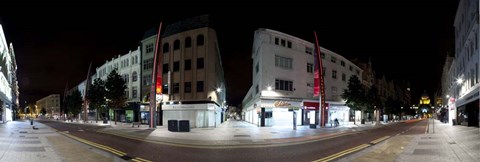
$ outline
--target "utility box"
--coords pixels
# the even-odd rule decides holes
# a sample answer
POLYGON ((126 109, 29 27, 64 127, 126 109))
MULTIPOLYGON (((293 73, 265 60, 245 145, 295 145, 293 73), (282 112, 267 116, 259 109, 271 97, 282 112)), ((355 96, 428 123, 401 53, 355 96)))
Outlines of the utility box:
POLYGON ((177 132, 179 131, 179 127, 178 120, 168 120, 168 130, 173 132, 177 132))
POLYGON ((180 120, 179 123, 179 131, 182 132, 188 132, 190 131, 190 127, 189 120, 180 120))

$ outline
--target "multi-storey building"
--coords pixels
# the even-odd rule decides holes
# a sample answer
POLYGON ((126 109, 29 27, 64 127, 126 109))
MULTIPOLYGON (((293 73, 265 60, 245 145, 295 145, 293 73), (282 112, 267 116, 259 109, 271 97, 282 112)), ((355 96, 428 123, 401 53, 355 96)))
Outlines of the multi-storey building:
POLYGON ((45 116, 48 118, 52 118, 56 119, 59 118, 60 114, 60 95, 58 94, 52 94, 50 95, 45 97, 41 99, 36 101, 37 111, 37 112, 41 112, 42 108, 46 110, 46 112, 45 116))
MULTIPOLYGON (((162 66, 163 96, 161 111, 163 117, 162 121, 166 124, 168 120, 189 120, 191 127, 216 127, 225 119, 222 119, 226 104, 225 96, 226 92, 225 87, 224 75, 216 32, 211 26, 209 15, 204 15, 177 22, 167 26, 162 36, 161 47, 159 53, 162 61, 158 66, 162 66)), ((147 39, 142 42, 153 42, 147 39)), ((145 70, 143 76, 148 76, 145 70)), ((149 45, 150 43, 146 43, 145 46, 149 45)), ((145 52, 148 48, 146 47, 145 52)))
POLYGON ((152 72, 154 61, 154 53, 156 42, 157 35, 155 29, 152 29, 145 32, 143 38, 140 42, 141 52, 141 89, 141 103, 140 107, 141 119, 141 124, 148 124, 148 117, 150 112, 149 100, 152 83, 152 72))
POLYGON ((10 49, 5 38, 2 25, 0 23, 0 81, 0 121, 4 122, 13 120, 13 117, 15 101, 12 101, 18 96, 12 97, 16 94, 15 89, 11 89, 16 85, 18 87, 15 80, 16 76, 16 65, 14 64, 15 60, 13 53, 13 47, 10 43, 10 49))
POLYGON ((455 104, 449 108, 449 118, 450 118, 449 122, 455 119, 457 124, 472 126, 480 126, 479 113, 479 90, 480 85, 479 82, 479 38, 479 0, 461 0, 459 4, 454 22, 455 32, 455 58, 452 64, 453 72, 450 81, 457 82, 448 85, 452 85, 449 95, 450 101, 455 102, 455 104))
MULTIPOLYGON (((14 49, 12 43, 10 43, 9 49, 10 53, 10 57, 12 58, 11 70, 12 82, 11 81, 12 89, 12 110, 14 115, 17 114, 18 114, 19 104, 19 88, 18 81, 16 73, 17 69, 17 64, 16 62, 14 49)), ((13 116, 13 120, 15 120, 16 116, 13 116)))
MULTIPOLYGON (((255 31, 251 58, 253 59, 252 85, 242 102, 243 108, 242 118, 248 122, 262 126, 291 126, 294 121, 297 125, 312 124, 310 119, 315 118, 315 124, 317 124, 320 113, 318 112, 319 102, 318 97, 314 97, 314 45, 309 42, 287 34, 268 29, 259 29, 255 31)), ((321 47, 320 51, 323 64, 325 87, 325 95, 327 110, 324 120, 328 122, 336 118, 346 123, 353 114, 340 96, 347 87, 350 76, 355 75, 362 79, 362 70, 357 66, 340 55, 321 47)))
MULTIPOLYGON (((92 81, 99 78, 106 81, 108 76, 110 72, 116 69, 118 74, 122 76, 126 83, 127 88, 125 90, 125 94, 127 98, 127 103, 128 105, 126 111, 119 111, 117 113, 119 121, 123 121, 127 122, 138 121, 138 117, 140 105, 141 96, 140 95, 140 90, 141 86, 140 75, 141 68, 140 63, 140 46, 134 51, 130 51, 126 54, 121 56, 120 55, 114 58, 97 68, 96 69, 96 73, 97 74, 93 75, 92 81)), ((109 119, 114 119, 114 110, 110 109, 108 115, 109 119)))

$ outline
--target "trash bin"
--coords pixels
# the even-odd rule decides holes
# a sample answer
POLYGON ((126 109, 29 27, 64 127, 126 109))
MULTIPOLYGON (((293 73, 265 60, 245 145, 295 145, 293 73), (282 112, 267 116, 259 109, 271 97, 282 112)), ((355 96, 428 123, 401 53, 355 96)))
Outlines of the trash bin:
POLYGON ((178 120, 168 120, 168 130, 173 132, 177 132, 179 131, 178 120))
POLYGON ((361 122, 361 124, 365 124, 365 119, 362 119, 361 122))
POLYGON ((452 119, 452 125, 457 125, 456 119, 452 119))
POLYGON ((30 124, 33 125, 33 119, 30 119, 30 124))
POLYGON ((188 132, 190 131, 189 120, 180 120, 179 123, 179 131, 182 132, 188 132))
POLYGON ((103 124, 108 124, 107 118, 103 118, 103 124))

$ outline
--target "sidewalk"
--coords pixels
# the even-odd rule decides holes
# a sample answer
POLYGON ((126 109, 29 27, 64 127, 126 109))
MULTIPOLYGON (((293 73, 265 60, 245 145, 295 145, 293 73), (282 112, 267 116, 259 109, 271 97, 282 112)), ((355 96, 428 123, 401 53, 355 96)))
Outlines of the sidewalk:
POLYGON ((360 124, 346 123, 337 127, 329 127, 312 129, 308 126, 298 126, 293 131, 293 126, 279 127, 260 127, 243 121, 229 120, 220 125, 216 128, 193 128, 188 132, 169 132, 167 126, 159 126, 155 129, 150 129, 144 124, 138 129, 136 125, 133 129, 132 124, 118 123, 115 125, 110 120, 110 124, 101 124, 94 121, 84 124, 95 125, 103 125, 106 127, 97 131, 98 132, 151 142, 158 143, 180 146, 191 147, 223 147, 227 146, 234 147, 261 146, 291 144, 325 139, 343 135, 352 134, 365 130, 378 128, 393 123, 385 123, 377 125, 371 122, 364 124, 360 124))
POLYGON ((79 161, 98 161, 102 162, 125 161, 113 155, 98 150, 85 145, 59 134, 53 129, 41 123, 34 121, 33 126, 31 125, 29 120, 18 120, 5 123, 0 125, 0 161, 44 161, 55 162, 70 161, 74 162, 79 161), (39 129, 33 129, 34 126, 39 129))
POLYGON ((480 135, 479 128, 475 127, 458 126, 452 126, 442 123, 437 120, 430 120, 427 134, 415 136, 415 137, 405 149, 405 151, 396 159, 402 161, 411 161, 413 160, 420 161, 480 161, 480 135))
POLYGON ((435 161, 457 161, 476 162, 480 161, 480 130, 478 127, 452 126, 442 123, 437 120, 429 119, 429 128, 425 132, 425 134, 409 135, 401 135, 395 136, 378 145, 366 149, 339 160, 338 161, 370 162, 375 161, 420 161, 424 162, 435 161))

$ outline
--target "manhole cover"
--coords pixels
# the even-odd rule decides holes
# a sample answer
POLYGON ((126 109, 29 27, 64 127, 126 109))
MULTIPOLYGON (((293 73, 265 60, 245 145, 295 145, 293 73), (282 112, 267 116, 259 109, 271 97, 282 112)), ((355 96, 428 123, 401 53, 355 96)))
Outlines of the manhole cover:
POLYGON ((456 144, 456 142, 452 141, 453 142, 448 142, 448 144, 456 144))
POLYGON ((234 135, 234 137, 250 137, 250 135, 234 135))
POLYGON ((27 133, 27 131, 21 131, 18 133, 27 133))

